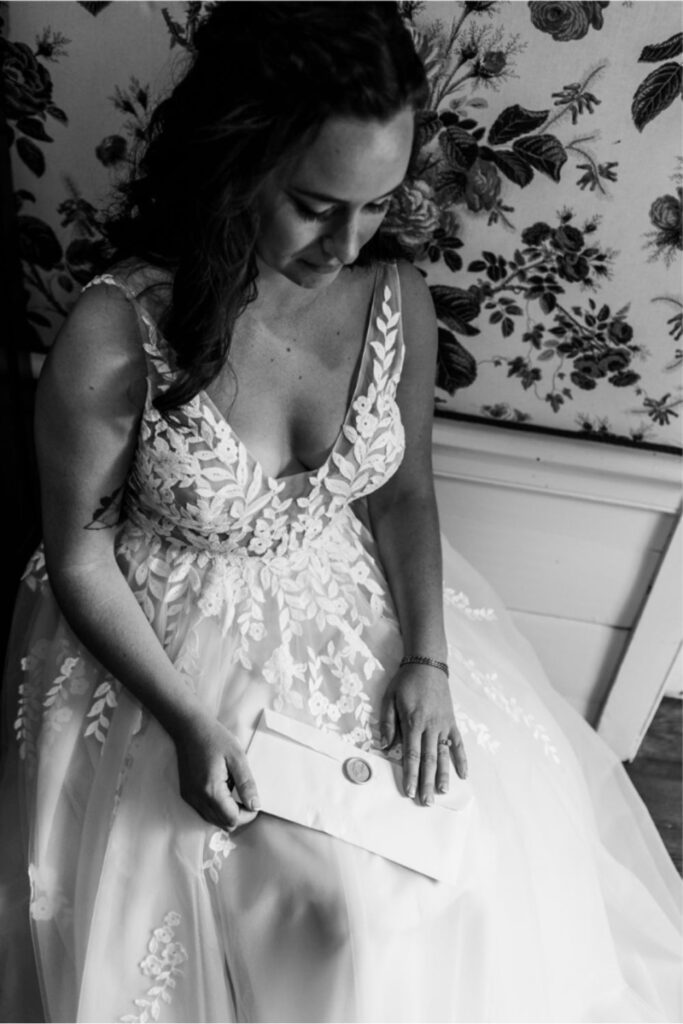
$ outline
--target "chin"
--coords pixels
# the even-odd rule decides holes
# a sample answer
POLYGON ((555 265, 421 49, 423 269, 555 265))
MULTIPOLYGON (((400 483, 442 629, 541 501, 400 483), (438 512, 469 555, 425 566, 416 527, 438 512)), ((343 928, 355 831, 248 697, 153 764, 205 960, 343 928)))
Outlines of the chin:
POLYGON ((343 268, 343 264, 331 269, 319 269, 300 260, 296 265, 281 271, 289 280, 303 288, 310 289, 324 288, 336 280, 343 268))
POLYGON ((316 266, 315 262, 302 257, 294 257, 282 262, 260 258, 261 272, 267 274, 279 275, 299 287, 310 290, 323 289, 336 280, 344 266, 340 264, 331 268, 316 266))

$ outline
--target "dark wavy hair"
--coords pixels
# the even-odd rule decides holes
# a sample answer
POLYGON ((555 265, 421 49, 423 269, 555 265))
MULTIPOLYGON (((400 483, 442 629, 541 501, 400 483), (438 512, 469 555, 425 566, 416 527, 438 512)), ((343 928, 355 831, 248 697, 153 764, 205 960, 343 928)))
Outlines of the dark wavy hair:
MULTIPOLYGON (((154 111, 143 150, 122 193, 122 201, 106 227, 115 260, 136 259, 172 272, 173 285, 161 326, 175 354, 177 374, 174 384, 155 401, 163 413, 188 401, 215 378, 227 358, 234 322, 256 294, 257 201, 267 177, 311 143, 327 118, 336 115, 385 121, 408 106, 417 111, 426 99, 426 75, 395 2, 228 2, 217 3, 194 32, 192 64, 170 94, 154 111)), ((381 233, 361 252, 359 263, 381 257, 381 233)))

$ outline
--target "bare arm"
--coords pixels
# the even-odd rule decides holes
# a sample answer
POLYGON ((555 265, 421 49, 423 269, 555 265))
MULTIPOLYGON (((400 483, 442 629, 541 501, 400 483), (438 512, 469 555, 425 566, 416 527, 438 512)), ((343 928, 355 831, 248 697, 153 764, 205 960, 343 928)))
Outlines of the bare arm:
MULTIPOLYGON (((400 267, 406 357, 397 396, 406 435, 406 451, 398 473, 368 499, 371 521, 399 617, 406 655, 422 655, 444 663, 448 657, 443 621, 441 547, 432 472, 431 441, 433 414, 434 368, 436 364, 437 327, 431 298, 420 274, 408 265, 400 267)), ((460 775, 466 775, 466 762, 463 745, 456 727, 446 675, 431 666, 412 665, 401 668, 387 688, 382 711, 382 728, 388 744, 403 739, 404 785, 409 796, 419 787, 421 801, 430 803, 435 788, 444 792, 448 784, 449 747, 437 744, 439 739, 450 739, 453 762, 460 775)))
POLYGON ((221 745, 245 805, 257 796, 242 753, 231 747, 229 733, 210 719, 170 660, 118 567, 113 548, 121 497, 133 455, 146 387, 146 372, 136 313, 117 288, 97 285, 83 295, 68 318, 46 362, 38 387, 36 407, 36 441, 40 477, 46 562, 53 591, 69 623, 86 646, 113 675, 155 715, 174 740, 178 751, 182 794, 205 818, 223 826, 237 824, 238 810, 225 785, 226 771, 214 749, 221 745), (208 747, 215 751, 210 765, 194 770, 208 747))

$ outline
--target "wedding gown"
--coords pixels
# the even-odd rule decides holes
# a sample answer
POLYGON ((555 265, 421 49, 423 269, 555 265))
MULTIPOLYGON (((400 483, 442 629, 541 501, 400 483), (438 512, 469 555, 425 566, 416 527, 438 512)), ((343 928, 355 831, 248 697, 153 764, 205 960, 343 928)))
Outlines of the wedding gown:
MULTIPOLYGON (((2 1020, 36 1019, 38 984, 48 1019, 59 1021, 665 1021, 680 1020, 680 882, 651 821, 620 765, 589 727, 553 692, 528 644, 518 634, 497 597, 465 560, 444 544, 445 610, 455 714, 466 745, 477 815, 469 826, 456 885, 440 882, 318 831, 264 814, 231 836, 204 822, 180 797, 174 747, 161 726, 94 660, 70 630, 54 601, 39 548, 26 570, 15 615, 6 686, 14 738, 6 759, 3 789, 0 966, 2 1020), (20 815, 28 845, 18 843, 20 815)), ((319 470, 270 479, 203 391, 165 421, 151 403, 172 378, 165 341, 129 283, 106 276, 93 281, 122 287, 138 312, 148 364, 148 393, 117 543, 118 564, 165 648, 206 707, 247 745, 261 708, 272 708, 365 748, 376 742, 380 698, 403 653, 395 611, 363 501, 396 470, 403 452, 403 432, 395 395, 403 358, 399 282, 395 265, 380 266, 353 396, 332 453, 319 470)))

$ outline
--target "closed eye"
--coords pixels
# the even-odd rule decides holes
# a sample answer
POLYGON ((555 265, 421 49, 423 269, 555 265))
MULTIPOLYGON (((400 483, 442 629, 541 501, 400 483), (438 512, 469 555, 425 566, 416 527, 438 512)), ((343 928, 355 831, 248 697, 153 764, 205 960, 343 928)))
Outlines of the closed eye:
MULTIPOLYGON (((317 210, 310 207, 302 202, 294 196, 289 197, 298 214, 303 220, 324 222, 332 218, 339 209, 339 207, 333 206, 327 207, 321 210, 317 210)), ((384 214, 387 210, 391 200, 391 196, 380 201, 367 203, 363 209, 371 215, 378 216, 384 214)))
POLYGON ((366 204, 366 207, 371 213, 382 214, 386 212, 390 204, 392 196, 390 196, 380 201, 366 204))

